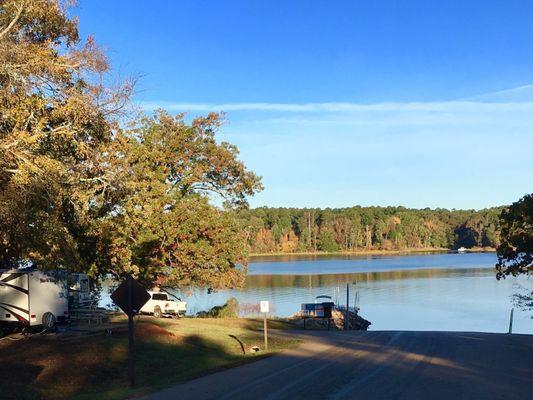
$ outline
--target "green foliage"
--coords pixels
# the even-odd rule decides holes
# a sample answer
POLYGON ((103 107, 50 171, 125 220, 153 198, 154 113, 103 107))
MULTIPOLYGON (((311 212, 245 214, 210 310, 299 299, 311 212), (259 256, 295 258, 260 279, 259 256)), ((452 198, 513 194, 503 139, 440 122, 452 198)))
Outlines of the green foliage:
POLYGON ((499 214, 502 208, 494 208, 477 211, 471 210, 463 210, 427 209, 419 210, 400 207, 358 207, 330 209, 261 208, 250 210, 239 210, 237 219, 247 235, 247 243, 253 253, 286 252, 296 251, 305 252, 322 251, 327 252, 369 250, 420 249, 424 248, 495 247, 499 244, 499 214))
POLYGON ((234 318, 238 317, 239 307, 237 299, 230 297, 224 305, 220 306, 215 306, 206 312, 201 312, 197 315, 202 318, 234 318))
POLYGON ((185 123, 183 114, 173 117, 160 110, 153 118, 144 118, 137 128, 122 132, 119 141, 121 145, 116 151, 124 155, 117 164, 117 175, 127 170, 119 184, 124 197, 102 221, 94 235, 102 239, 96 253, 112 258, 101 258, 97 267, 99 273, 107 272, 117 265, 122 266, 113 272, 117 275, 131 273, 148 282, 156 282, 169 286, 185 286, 236 287, 243 283, 245 269, 239 266, 246 265, 247 257, 244 234, 237 223, 232 208, 246 206, 246 196, 251 195, 261 188, 259 178, 247 170, 237 158, 237 149, 228 143, 216 143, 215 134, 221 123, 219 115, 213 114, 193 120, 191 124, 185 123), (212 205, 209 200, 217 195, 226 205, 226 211, 212 205))
MULTIPOLYGON (((30 259, 45 267, 68 265, 75 269, 89 269, 90 261, 83 255, 89 242, 86 237, 88 222, 103 210, 93 205, 92 199, 103 194, 104 182, 98 178, 106 168, 105 150, 113 139, 113 129, 131 90, 131 85, 126 84, 114 90, 104 87, 99 79, 109 69, 106 59, 91 38, 84 43, 79 41, 76 21, 68 18, 62 2, 54 0, 8 0, 0 2, 0 100, 1 109, 0 130, 0 262, 15 263, 23 259, 30 259)), ((114 194, 109 190, 104 197, 108 199, 114 194)))
POLYGON ((498 262, 496 266, 498 271, 497 275, 498 279, 503 278, 509 275, 530 274, 533 272, 533 193, 525 196, 501 212, 500 220, 501 228, 501 243, 498 249, 498 262))
POLYGON ((243 282, 246 260, 245 235, 236 220, 234 210, 247 205, 247 197, 261 189, 260 180, 239 161, 237 147, 217 140, 215 136, 224 121, 219 114, 211 114, 187 122, 183 114, 173 117, 160 110, 154 116, 131 120, 125 111, 132 85, 126 84, 114 89, 102 86, 109 65, 92 40, 79 44, 77 25, 59 0, 0 0, 0 32, 0 103, 3 109, 0 124, 0 263, 13 264, 29 260, 44 268, 64 268, 88 272, 94 277, 112 274, 118 278, 130 273, 148 283, 156 282, 167 285, 197 285, 215 287, 235 287, 243 282), (225 208, 214 207, 212 200, 225 208))
POLYGON ((521 288, 519 292, 514 294, 512 297, 513 304, 523 310, 528 311, 533 311, 533 290, 529 290, 525 288, 521 288))
POLYGON ((326 252, 334 252, 339 250, 339 246, 335 240, 333 231, 324 229, 326 230, 321 231, 318 236, 318 241, 319 245, 318 246, 319 250, 326 252))

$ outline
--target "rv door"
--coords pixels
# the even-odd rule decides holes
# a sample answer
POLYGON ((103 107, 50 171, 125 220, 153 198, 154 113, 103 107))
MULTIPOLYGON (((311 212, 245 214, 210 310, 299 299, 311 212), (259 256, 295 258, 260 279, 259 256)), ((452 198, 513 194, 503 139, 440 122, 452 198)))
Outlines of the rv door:
POLYGON ((5 323, 18 323, 28 325, 30 320, 29 307, 29 279, 27 273, 14 271, 4 271, 0 276, 0 322, 5 323))

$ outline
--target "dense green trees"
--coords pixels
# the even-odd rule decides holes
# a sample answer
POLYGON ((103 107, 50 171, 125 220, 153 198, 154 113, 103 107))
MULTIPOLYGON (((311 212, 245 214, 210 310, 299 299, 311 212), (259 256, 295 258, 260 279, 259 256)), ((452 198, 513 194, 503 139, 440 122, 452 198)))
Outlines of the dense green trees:
MULTIPOLYGON (((501 232, 501 243, 497 250, 498 256, 498 262, 496 266, 498 279, 504 278, 510 275, 514 276, 522 274, 530 276, 533 272, 533 193, 525 196, 502 211, 500 218, 501 232)), ((533 310, 533 289, 524 287, 520 291, 513 296, 514 303, 519 307, 526 310, 533 310)))
POLYGON ((498 248, 498 279, 508 275, 531 274, 533 271, 533 193, 525 196, 501 212, 501 244, 498 248))
POLYGON ((499 215, 502 208, 493 208, 479 211, 469 210, 424 209, 418 210, 401 207, 358 207, 330 209, 259 208, 251 210, 241 210, 238 214, 239 220, 246 233, 249 246, 254 253, 288 252, 341 251, 415 249, 420 248, 497 247, 499 243, 499 215))

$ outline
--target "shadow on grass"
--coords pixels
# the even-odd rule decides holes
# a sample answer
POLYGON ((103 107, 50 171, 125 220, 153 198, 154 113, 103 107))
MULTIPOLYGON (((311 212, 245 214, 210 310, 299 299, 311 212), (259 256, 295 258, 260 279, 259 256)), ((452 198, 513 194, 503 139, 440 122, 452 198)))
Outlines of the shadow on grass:
POLYGON ((30 365, 23 363, 10 363, 0 362, 0 388, 1 398, 24 399, 39 399, 38 392, 34 391, 32 387, 28 387, 28 383, 35 381, 35 380, 43 370, 43 366, 30 365))
POLYGON ((132 390, 128 387, 127 374, 127 332, 118 332, 108 337, 104 336, 82 337, 69 340, 62 340, 56 336, 37 336, 21 341, 0 343, 0 398, 5 399, 64 399, 68 398, 91 399, 103 398, 110 399, 131 396, 185 381, 215 371, 237 365, 250 360, 253 356, 243 355, 241 349, 233 340, 230 346, 223 342, 216 342, 195 334, 182 336, 172 334, 161 327, 150 323, 141 323, 136 326, 136 388, 132 390))

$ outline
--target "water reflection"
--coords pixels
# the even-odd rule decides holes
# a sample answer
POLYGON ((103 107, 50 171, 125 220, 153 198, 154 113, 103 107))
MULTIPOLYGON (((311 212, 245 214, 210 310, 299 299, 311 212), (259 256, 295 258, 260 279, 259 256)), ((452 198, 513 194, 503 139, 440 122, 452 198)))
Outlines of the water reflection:
POLYGON ((330 254, 292 254, 270 255, 251 256, 251 263, 270 262, 308 261, 325 260, 349 260, 380 259, 392 257, 416 257, 422 255, 458 254, 457 253, 448 251, 429 251, 427 252, 403 252, 405 253, 399 252, 386 255, 380 254, 366 254, 366 255, 334 253, 330 254))
POLYGON ((378 256, 355 256, 351 255, 337 256, 283 256, 276 259, 269 257, 253 258, 249 268, 249 275, 274 274, 304 275, 311 274, 333 274, 406 270, 429 269, 494 268, 496 257, 494 253, 481 253, 459 254, 455 253, 425 254, 419 254, 378 256))
MULTIPOLYGON (((495 279, 494 265, 497 257, 492 253, 483 254, 442 254, 376 257, 285 257, 268 261, 264 258, 252 262, 245 289, 222 291, 207 295, 205 289, 182 293, 189 303, 190 314, 224 303, 229 297, 236 297, 241 304, 255 304, 260 300, 270 300, 274 314, 280 316, 291 316, 299 309, 300 303, 313 301, 315 296, 326 294, 343 303, 346 301, 346 282, 351 284, 350 304, 357 300, 363 316, 373 322, 372 329, 439 330, 504 332, 508 329, 511 295, 517 291, 517 284, 532 285, 524 278, 509 278, 501 282, 495 279)), ((533 333, 533 322, 528 313, 515 310, 514 332, 533 333)))
MULTIPOLYGON (((250 311, 261 300, 270 300, 272 314, 283 317, 290 316, 299 310, 301 302, 313 302, 317 295, 329 295, 344 305, 346 298, 346 283, 350 284, 350 305, 357 301, 363 316, 372 322, 371 330, 433 330, 507 332, 512 295, 519 291, 519 284, 532 290, 533 281, 520 277, 496 281, 494 267, 496 256, 492 253, 483 254, 439 254, 375 257, 293 257, 276 258, 268 261, 264 258, 256 259, 251 263, 245 287, 240 290, 228 290, 207 294, 206 290, 193 290, 175 291, 178 295, 188 302, 188 313, 193 315, 197 312, 225 303, 229 297, 234 297, 250 311)), ((513 332, 533 334, 533 320, 530 312, 515 310, 513 332)), ((102 298, 102 305, 110 304, 109 296, 102 298)))
POLYGON ((296 275, 249 275, 246 280, 246 288, 249 289, 261 287, 319 287, 344 284, 349 283, 356 282, 360 283, 365 282, 389 280, 423 279, 445 277, 476 276, 494 276, 495 272, 489 268, 472 268, 470 269, 437 269, 397 270, 378 272, 379 271, 338 274, 296 275))

